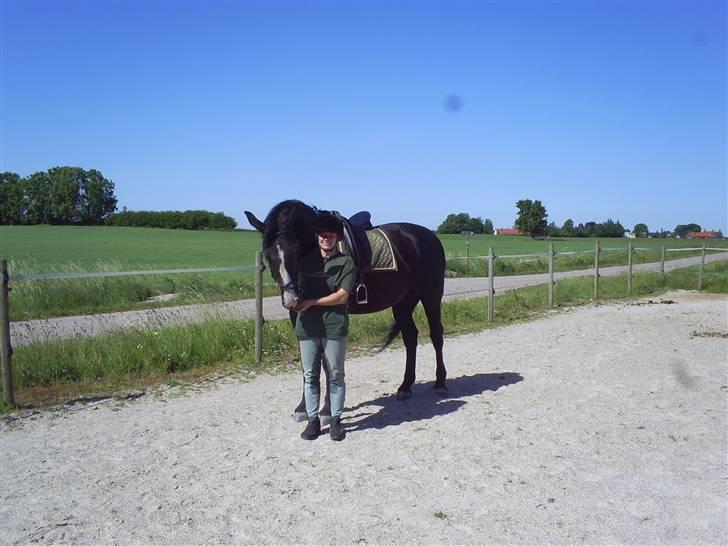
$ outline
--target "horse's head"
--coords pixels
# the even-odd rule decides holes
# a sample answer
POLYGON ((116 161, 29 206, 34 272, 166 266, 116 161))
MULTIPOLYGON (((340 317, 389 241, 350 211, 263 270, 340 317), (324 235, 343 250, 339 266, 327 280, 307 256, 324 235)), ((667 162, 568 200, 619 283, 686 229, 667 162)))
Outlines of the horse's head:
POLYGON ((316 211, 304 203, 294 200, 288 200, 280 203, 271 209, 264 222, 259 221, 250 211, 244 211, 248 221, 263 235, 263 252, 269 265, 273 278, 280 290, 283 306, 288 309, 294 309, 302 300, 298 278, 298 265, 301 257, 315 248, 314 223, 316 216, 316 211))

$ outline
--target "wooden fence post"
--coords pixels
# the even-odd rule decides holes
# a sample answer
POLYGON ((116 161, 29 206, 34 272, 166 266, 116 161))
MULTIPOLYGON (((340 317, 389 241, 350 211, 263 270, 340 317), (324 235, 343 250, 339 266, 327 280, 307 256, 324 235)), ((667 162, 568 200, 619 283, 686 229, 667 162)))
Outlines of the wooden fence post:
POLYGON ((470 270, 469 269, 469 249, 470 235, 466 236, 466 271, 470 270))
POLYGON ((598 297, 599 287, 599 256, 601 251, 600 248, 600 243, 598 238, 595 243, 595 268, 593 298, 595 301, 598 297))
POLYGON ((5 403, 11 406, 15 406, 14 387, 12 373, 12 349, 10 335, 9 291, 10 293, 7 260, 0 260, 0 266, 2 277, 2 288, 0 291, 0 359, 2 363, 3 388, 5 403))
POLYGON ((627 285, 628 296, 631 296, 632 292, 633 284, 633 248, 632 241, 629 241, 628 244, 628 287, 627 285))
POLYGON ((660 268, 660 274, 661 284, 664 284, 665 280, 665 274, 664 270, 666 253, 666 247, 664 244, 662 247, 661 257, 660 268))
POLYGON ((702 249, 701 260, 701 264, 699 274, 698 290, 701 291, 703 290, 704 278, 705 259, 706 253, 706 246, 705 242, 702 249))
POLYGON ((492 246, 489 250, 488 261, 488 275, 489 279, 488 286, 488 321, 491 322, 493 321, 494 313, 494 260, 495 256, 492 246))
POLYGON ((554 251, 552 241, 549 244, 549 274, 548 297, 548 304, 549 308, 553 308, 554 302, 554 251))
POLYGON ((256 278, 255 290, 256 304, 255 331, 255 355, 256 365, 262 361, 263 341, 263 290, 263 273, 264 267, 263 263, 262 252, 258 251, 256 255, 256 278))

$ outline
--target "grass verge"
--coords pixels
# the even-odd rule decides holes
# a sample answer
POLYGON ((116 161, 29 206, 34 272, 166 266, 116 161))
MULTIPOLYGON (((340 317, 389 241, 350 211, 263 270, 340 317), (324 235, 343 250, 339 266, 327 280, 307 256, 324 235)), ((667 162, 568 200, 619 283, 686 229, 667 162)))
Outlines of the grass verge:
MULTIPOLYGON (((90 338, 40 342, 17 348, 14 354, 14 379, 16 387, 16 399, 22 407, 44 406, 72 399, 114 395, 130 389, 141 389, 160 384, 193 383, 209 376, 235 373, 250 377, 262 373, 297 370, 298 354, 297 341, 287 321, 267 322, 265 328, 264 363, 256 366, 254 356, 254 325, 252 320, 211 319, 202 323, 158 329, 142 329, 90 338)), ((502 293, 495 298, 495 322, 487 323, 487 306, 484 298, 446 302, 442 306, 444 329, 449 336, 531 319, 547 312, 547 286, 541 285, 502 293)), ((658 273, 638 273, 634 275, 632 297, 656 295, 670 289, 696 289, 698 266, 668 272, 663 283, 658 273)), ((378 347, 390 326, 390 312, 351 316, 350 346, 354 354, 378 347)), ((559 308, 592 302, 593 278, 583 277, 559 281, 556 287, 556 298, 559 308)), ((728 294, 728 261, 706 264, 704 291, 728 294)), ((626 297, 626 276, 604 277, 600 282, 600 301, 626 297)), ((419 306, 414 316, 419 330, 424 334, 427 330, 425 314, 419 306)), ((0 405, 0 412, 13 409, 0 405)))

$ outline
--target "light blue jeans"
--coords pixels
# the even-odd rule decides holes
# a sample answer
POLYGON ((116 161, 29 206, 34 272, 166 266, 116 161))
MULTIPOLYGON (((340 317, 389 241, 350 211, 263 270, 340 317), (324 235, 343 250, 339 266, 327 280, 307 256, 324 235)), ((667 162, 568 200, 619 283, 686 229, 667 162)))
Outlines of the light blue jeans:
POLYGON ((320 401, 320 388, 319 384, 322 358, 328 367, 331 413, 332 417, 340 416, 343 410, 345 397, 345 374, 344 367, 347 337, 332 337, 328 338, 316 337, 299 339, 304 378, 304 394, 307 414, 310 419, 318 416, 320 401))

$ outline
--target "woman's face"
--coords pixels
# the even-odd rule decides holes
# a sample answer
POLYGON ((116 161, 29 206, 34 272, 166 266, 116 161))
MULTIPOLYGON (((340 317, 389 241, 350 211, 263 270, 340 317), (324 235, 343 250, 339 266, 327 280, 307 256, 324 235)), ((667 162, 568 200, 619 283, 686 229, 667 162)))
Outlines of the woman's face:
POLYGON ((317 232, 317 239, 320 249, 329 252, 334 249, 338 241, 338 237, 336 233, 330 232, 317 232))

